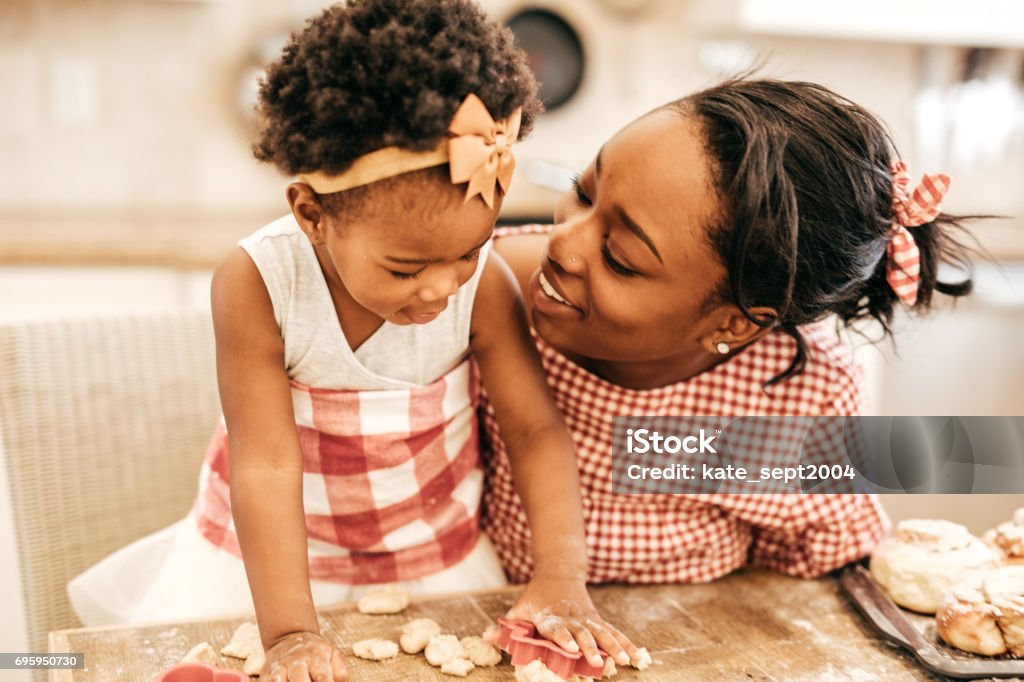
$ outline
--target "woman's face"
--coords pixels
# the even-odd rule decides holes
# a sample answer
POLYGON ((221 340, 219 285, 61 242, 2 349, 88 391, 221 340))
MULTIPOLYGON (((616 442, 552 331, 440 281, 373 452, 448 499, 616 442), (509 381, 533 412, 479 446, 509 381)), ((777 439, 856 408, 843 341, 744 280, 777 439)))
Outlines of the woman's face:
POLYGON ((578 185, 559 202, 545 260, 530 282, 532 321, 539 334, 552 345, 568 353, 597 360, 627 362, 681 362, 685 365, 709 356, 710 341, 722 319, 707 302, 726 274, 707 241, 705 230, 719 210, 698 122, 661 109, 633 122, 610 139, 578 179, 578 185))

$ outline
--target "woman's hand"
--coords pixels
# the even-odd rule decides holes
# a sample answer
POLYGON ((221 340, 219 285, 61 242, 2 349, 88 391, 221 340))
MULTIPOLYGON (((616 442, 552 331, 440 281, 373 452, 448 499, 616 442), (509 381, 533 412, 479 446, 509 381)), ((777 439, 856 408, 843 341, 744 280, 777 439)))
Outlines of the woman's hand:
MULTIPOLYGON (((599 615, 590 598, 584 581, 576 578, 546 578, 535 575, 505 617, 531 621, 537 628, 539 634, 572 653, 581 651, 591 665, 602 665, 598 647, 609 653, 618 665, 625 665, 637 660, 637 647, 623 634, 599 615)), ((495 632, 490 639, 497 639, 495 632)))
POLYGON ((347 682, 349 678, 340 651, 320 635, 312 632, 294 632, 281 638, 266 651, 266 663, 261 673, 261 679, 271 682, 347 682))

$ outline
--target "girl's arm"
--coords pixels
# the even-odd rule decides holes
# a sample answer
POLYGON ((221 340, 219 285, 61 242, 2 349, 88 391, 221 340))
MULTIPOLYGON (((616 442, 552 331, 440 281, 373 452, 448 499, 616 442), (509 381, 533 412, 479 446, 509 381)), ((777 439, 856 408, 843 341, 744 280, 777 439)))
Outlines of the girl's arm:
POLYGON ((231 508, 263 643, 268 652, 267 671, 274 672, 275 663, 285 662, 285 669, 296 658, 305 659, 308 670, 322 669, 337 680, 346 679, 340 654, 320 637, 308 576, 307 540, 302 491, 302 458, 295 424, 288 377, 285 370, 283 343, 266 287, 254 263, 242 249, 235 250, 215 272, 210 292, 216 341, 217 372, 220 396, 229 438, 231 508))
POLYGON ((541 634, 572 652, 579 647, 592 662, 597 655, 594 641, 624 665, 637 651, 627 638, 598 616, 586 591, 587 561, 576 453, 546 382, 546 376, 527 326, 522 300, 513 275, 501 257, 492 252, 485 265, 473 309, 471 344, 508 453, 516 489, 523 503, 533 538, 535 576, 509 615, 533 620, 541 634))

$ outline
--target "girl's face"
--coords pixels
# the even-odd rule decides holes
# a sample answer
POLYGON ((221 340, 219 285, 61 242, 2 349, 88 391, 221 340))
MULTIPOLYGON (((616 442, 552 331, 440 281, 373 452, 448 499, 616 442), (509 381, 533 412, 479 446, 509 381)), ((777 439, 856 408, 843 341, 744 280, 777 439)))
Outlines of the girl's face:
POLYGON ((699 124, 674 112, 658 110, 633 122, 605 144, 594 161, 578 178, 577 187, 560 200, 545 257, 529 286, 533 325, 543 338, 565 352, 601 361, 693 363, 698 358, 707 358, 721 315, 709 314, 708 300, 726 274, 706 239, 706 228, 719 210, 699 124))
POLYGON ((429 192, 422 182, 410 183, 407 192, 389 192, 379 200, 367 196, 366 205, 359 208, 357 217, 342 220, 326 215, 326 229, 307 232, 317 249, 329 285, 341 285, 341 293, 369 312, 395 324, 424 324, 433 320, 447 307, 449 298, 474 275, 482 248, 490 238, 501 203, 497 196, 492 210, 477 196, 464 203, 465 187, 431 183, 429 192))

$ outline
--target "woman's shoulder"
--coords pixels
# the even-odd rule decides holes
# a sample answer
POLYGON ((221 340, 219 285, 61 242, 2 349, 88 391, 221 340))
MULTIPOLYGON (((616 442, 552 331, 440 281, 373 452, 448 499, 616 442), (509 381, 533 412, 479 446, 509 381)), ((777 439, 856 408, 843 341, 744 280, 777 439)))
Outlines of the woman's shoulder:
POLYGON ((800 328, 808 350, 808 357, 803 372, 775 385, 766 387, 767 381, 789 368, 797 348, 794 339, 782 333, 769 334, 726 362, 686 380, 652 389, 638 390, 624 388, 610 383, 590 373, 549 345, 534 331, 534 338, 555 392, 601 396, 602 404, 659 406, 659 408, 686 409, 688 414, 756 415, 861 415, 868 409, 863 372, 846 343, 826 324, 815 324, 800 328))
POLYGON ((840 336, 836 329, 827 323, 823 322, 805 326, 800 330, 808 350, 808 368, 813 372, 838 378, 842 377, 850 380, 860 380, 863 373, 861 367, 854 357, 852 349, 840 336))
MULTIPOLYGON (((771 395, 792 405, 800 406, 790 414, 860 414, 866 410, 867 402, 864 372, 847 343, 841 338, 834 327, 825 322, 802 326, 799 331, 807 347, 806 363, 801 373, 767 390, 771 395)), ((788 369, 796 350, 796 342, 786 334, 777 333, 770 335, 751 349, 760 358, 766 379, 788 369)))

